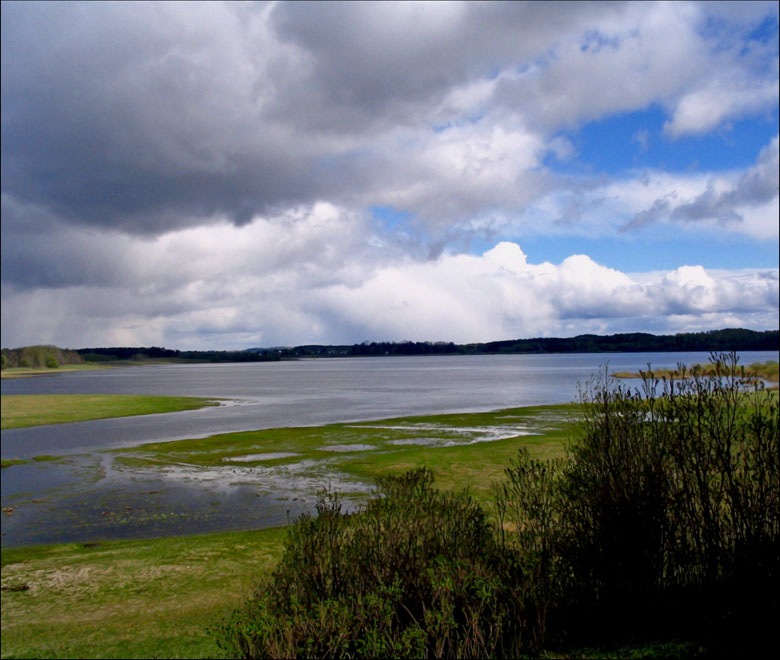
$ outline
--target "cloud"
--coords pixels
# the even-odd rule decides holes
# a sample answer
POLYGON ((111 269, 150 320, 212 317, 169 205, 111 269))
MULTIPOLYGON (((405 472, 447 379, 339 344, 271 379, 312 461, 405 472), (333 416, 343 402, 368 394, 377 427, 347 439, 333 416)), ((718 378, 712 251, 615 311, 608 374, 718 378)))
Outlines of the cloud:
POLYGON ((708 3, 703 13, 706 21, 701 28, 710 35, 707 41, 711 44, 710 64, 700 74, 695 83, 681 94, 672 108, 672 116, 664 125, 664 132, 675 139, 685 135, 700 135, 725 125, 730 120, 738 120, 750 115, 764 113, 768 115, 778 102, 778 73, 776 27, 778 9, 762 3, 753 3, 743 11, 734 4, 731 8, 718 5, 724 3, 708 3), (755 30, 769 23, 772 37, 766 41, 757 36, 755 30))
MULTIPOLYGON (((553 185, 540 174, 541 159, 549 149, 565 159, 570 151, 554 133, 562 127, 660 103, 672 108, 671 133, 705 130, 734 115, 759 110, 772 100, 773 76, 754 71, 730 48, 719 55, 713 68, 712 41, 700 32, 710 7, 686 3, 619 4, 579 3, 562 8, 548 3, 327 3, 212 3, 84 4, 3 3, 2 151, 3 192, 22 203, 35 204, 68 222, 151 236, 180 228, 230 220, 239 225, 282 209, 325 199, 355 208, 381 204, 398 204, 417 217, 430 233, 443 236, 466 220, 502 209, 513 214, 553 185), (706 86, 687 94, 690 84, 702 80, 706 86)), ((772 12, 767 6, 752 21, 772 12)))
MULTIPOLYGON (((727 319, 767 328, 778 307, 765 296, 777 290, 777 273, 722 274, 665 272, 648 284, 577 253, 557 264, 529 264, 520 247, 525 236, 597 237, 664 225, 687 232, 740 233, 765 242, 777 240, 777 136, 749 168, 687 173, 648 169, 597 178, 564 173, 579 157, 576 138, 562 135, 592 121, 653 107, 664 113, 667 144, 685 143, 686 136, 725 130, 733 120, 764 115, 777 106, 777 66, 776 3, 729 7, 708 3, 311 3, 4 3, 2 7, 2 234, 3 340, 10 343, 166 344, 184 348, 411 338, 467 340, 627 329, 689 327, 727 319), (380 227, 369 210, 387 206, 405 217, 398 227, 380 227), (496 246, 480 255, 456 253, 469 244, 496 246)), ((659 135, 634 132, 639 144, 656 145, 659 135)))
POLYGON ((647 328, 668 329, 673 319, 686 316, 689 327, 709 328, 708 321, 718 315, 755 327, 772 327, 778 311, 778 271, 711 272, 695 265, 638 277, 600 265, 585 255, 573 255, 559 263, 530 264, 519 245, 503 241, 481 255, 444 254, 435 260, 420 262, 355 239, 369 224, 335 207, 321 204, 298 210, 296 218, 267 218, 240 229, 230 224, 181 230, 154 240, 131 239, 124 269, 126 281, 97 285, 88 277, 59 288, 27 287, 3 281, 3 338, 9 344, 54 341, 76 347, 94 344, 171 345, 183 348, 209 348, 217 338, 224 347, 374 340, 448 340, 463 342, 534 336, 554 336, 647 328), (37 315, 44 315, 50 323, 35 326, 37 315), (284 229, 285 222, 296 228, 291 234, 284 229))
POLYGON ((716 78, 703 87, 683 96, 675 108, 672 118, 664 124, 664 130, 669 136, 678 137, 688 134, 702 134, 710 131, 722 124, 727 119, 734 119, 763 110, 768 110, 777 103, 778 95, 777 83, 769 81, 747 81, 729 81, 716 78))
MULTIPOLYGON (((693 195, 667 194, 662 198, 655 199, 649 207, 636 213, 630 222, 623 226, 622 231, 635 230, 650 224, 664 221, 679 222, 692 222, 713 221, 731 226, 736 230, 760 238, 776 237, 778 232, 777 221, 777 203, 780 192, 780 162, 778 158, 778 135, 760 152, 755 165, 744 172, 730 177, 707 177, 704 190, 693 195)), ((697 177, 701 186, 704 182, 701 177, 697 177)))

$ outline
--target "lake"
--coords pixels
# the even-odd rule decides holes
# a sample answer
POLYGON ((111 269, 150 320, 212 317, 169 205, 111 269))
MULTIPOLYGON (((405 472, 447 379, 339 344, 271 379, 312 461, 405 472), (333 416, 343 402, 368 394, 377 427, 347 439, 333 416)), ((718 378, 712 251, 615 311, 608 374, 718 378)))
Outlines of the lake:
MULTIPOLYGON (((125 537, 142 537, 277 525, 312 507, 315 488, 338 482, 335 474, 323 472, 320 478, 303 475, 280 481, 276 492, 258 491, 252 482, 234 475, 209 480, 189 474, 176 479, 158 472, 117 466, 108 450, 154 442, 201 437, 227 432, 453 412, 468 412, 576 401, 579 385, 608 365, 609 371, 636 371, 650 364, 657 368, 708 361, 708 353, 630 353, 598 354, 474 356, 430 356, 326 359, 234 364, 162 365, 67 373, 2 381, 2 394, 139 394, 213 397, 224 400, 224 405, 193 411, 102 420, 2 431, 2 458, 27 458, 47 454, 65 457, 60 461, 17 465, 3 470, 1 506, 13 508, 13 513, 2 516, 2 545, 125 537), (121 525, 113 514, 121 506, 126 511, 144 511, 143 515, 125 516, 121 525)), ((778 351, 739 353, 741 364, 778 359, 778 351)))

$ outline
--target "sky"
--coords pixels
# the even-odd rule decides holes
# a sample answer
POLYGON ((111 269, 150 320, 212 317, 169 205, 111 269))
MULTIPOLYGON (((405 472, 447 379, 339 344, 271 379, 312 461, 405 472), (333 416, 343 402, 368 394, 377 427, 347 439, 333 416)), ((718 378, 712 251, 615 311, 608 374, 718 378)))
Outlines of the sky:
POLYGON ((7 348, 48 342, 65 348, 154 345, 189 350, 391 341, 479 342, 515 338, 632 332, 666 334, 734 327, 762 330, 778 328, 778 2, 467 3, 455 2, 240 3, 2 2, 2 345, 7 348))

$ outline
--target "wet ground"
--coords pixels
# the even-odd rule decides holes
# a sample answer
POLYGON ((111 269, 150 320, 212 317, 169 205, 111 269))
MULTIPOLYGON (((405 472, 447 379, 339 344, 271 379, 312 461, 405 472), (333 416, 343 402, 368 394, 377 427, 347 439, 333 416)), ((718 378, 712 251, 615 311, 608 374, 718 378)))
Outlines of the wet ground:
POLYGON ((326 466, 301 465, 270 468, 228 466, 216 468, 168 465, 155 468, 126 466, 113 455, 72 456, 60 461, 36 462, 2 469, 3 508, 0 520, 3 547, 60 542, 86 542, 107 539, 140 538, 270 527, 286 524, 303 513, 313 511, 318 490, 333 488, 345 494, 345 509, 353 508, 363 497, 350 499, 350 495, 362 495, 370 491, 370 485, 351 480, 326 466), (34 492, 28 491, 31 483, 35 484, 34 492))
POLYGON ((269 527, 287 524, 304 512, 312 512, 322 489, 339 491, 346 511, 360 505, 373 490, 373 484, 356 478, 339 468, 350 457, 392 452, 402 459, 403 452, 421 447, 449 447, 489 442, 532 434, 563 421, 563 414, 522 414, 480 413, 456 416, 457 424, 448 416, 431 417, 429 421, 395 419, 384 422, 266 430, 205 439, 149 445, 128 449, 103 451, 11 466, 3 470, 2 488, 3 512, 0 518, 3 546, 61 542, 90 542, 114 538, 139 538, 269 527), (287 446, 296 451, 278 451, 287 446))

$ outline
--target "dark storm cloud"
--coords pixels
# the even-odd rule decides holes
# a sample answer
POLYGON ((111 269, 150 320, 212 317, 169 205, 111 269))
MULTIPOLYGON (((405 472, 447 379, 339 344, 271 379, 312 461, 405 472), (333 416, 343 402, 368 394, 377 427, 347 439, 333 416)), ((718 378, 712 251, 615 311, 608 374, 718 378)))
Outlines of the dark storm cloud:
POLYGON ((3 191, 24 202, 35 202, 72 221, 117 228, 134 233, 156 233, 226 214, 239 224, 278 203, 319 194, 317 179, 306 175, 305 146, 288 139, 283 129, 265 124, 262 115, 265 70, 253 66, 252 55, 261 56, 265 44, 263 34, 250 41, 250 29, 229 6, 147 4, 2 3, 3 104, 2 139, 3 191))
POLYGON ((350 206, 397 205, 416 215, 441 240, 469 218, 500 208, 516 213, 548 184, 540 180, 537 160, 520 156, 544 149, 545 132, 559 123, 645 105, 659 93, 672 96, 702 65, 699 51, 681 52, 691 40, 690 26, 670 9, 631 4, 575 3, 50 3, 2 3, 2 190, 16 201, 38 205, 67 221, 149 236, 225 218, 242 225, 256 216, 323 199, 350 206), (678 26, 674 57, 692 63, 687 73, 652 52, 653 39, 636 36, 646 13, 650 32, 668 24, 678 26), (624 37, 602 52, 583 54, 579 41, 591 39, 595 24, 624 37), (592 91, 607 76, 633 81, 632 86, 592 91), (490 149, 473 157, 470 146, 488 141, 490 149), (488 164, 477 176, 460 162, 488 164), (431 136, 436 126, 452 126, 440 140, 431 136), (641 76, 634 75, 648 60, 659 63, 641 76))
POLYGON ((372 147, 383 131, 452 119, 440 105, 451 88, 524 61, 549 47, 550 40, 582 19, 606 10, 590 5, 559 7, 502 3, 397 5, 352 3, 258 5, 195 3, 7 3, 2 4, 2 191, 21 202, 38 204, 69 221, 152 235, 226 216, 239 225, 260 213, 318 199, 362 200, 405 164, 406 154, 381 158, 372 147))
MULTIPOLYGON (((476 3, 398 3, 376 2, 346 3, 294 2, 278 4, 270 17, 281 38, 296 45, 311 56, 306 83, 295 94, 325 101, 321 113, 306 113, 301 120, 314 125, 352 132, 359 126, 376 126, 388 121, 416 123, 434 108, 450 89, 470 80, 497 75, 505 66, 521 66, 548 50, 560 38, 603 13, 605 9, 593 3, 480 2, 476 3)), ((295 112, 290 103, 294 98, 282 98, 284 110, 295 112)), ((622 8, 612 7, 619 14, 622 8)))
POLYGON ((61 289, 76 285, 95 286, 131 285, 134 279, 128 267, 128 252, 116 235, 94 234, 88 237, 79 228, 68 225, 48 211, 40 207, 20 204, 3 194, 1 208, 3 228, 2 255, 0 262, 2 281, 18 290, 28 290, 40 287, 56 289, 61 289))

